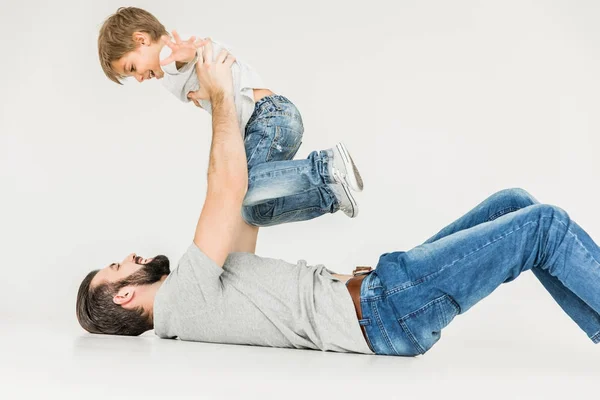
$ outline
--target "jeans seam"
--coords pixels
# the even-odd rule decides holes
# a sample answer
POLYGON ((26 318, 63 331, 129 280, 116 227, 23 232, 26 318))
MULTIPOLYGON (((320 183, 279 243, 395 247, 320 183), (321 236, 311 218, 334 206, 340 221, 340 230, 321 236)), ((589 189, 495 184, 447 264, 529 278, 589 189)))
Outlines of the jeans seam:
POLYGON ((461 307, 456 301, 453 297, 448 294, 446 294, 447 299, 453 304, 456 309, 457 312, 456 315, 460 315, 462 311, 462 309, 461 307))
POLYGON ((490 216, 487 220, 488 222, 496 219, 505 214, 520 210, 522 208, 518 207, 511 206, 500 210, 490 216))
MULTIPOLYGON (((249 181, 254 182, 259 179, 262 180, 267 179, 271 179, 273 176, 273 171, 265 173, 259 175, 255 175, 251 177, 249 177, 249 181)), ((306 167, 289 167, 291 168, 278 169, 277 172, 287 172, 295 170, 298 172, 302 172, 302 170, 308 170, 308 168, 306 167)), ((256 164, 259 165, 261 164, 256 164)))
MULTIPOLYGON (((275 134, 273 140, 269 149, 267 153, 266 162, 269 162, 273 160, 272 156, 271 155, 273 151, 274 146, 275 147, 278 140, 281 136, 281 128, 278 124, 276 127, 275 125, 275 134)), ((290 128, 286 128, 297 133, 300 133, 300 140, 296 145, 289 153, 293 156, 287 160, 292 160, 299 148, 302 142, 302 133, 290 128)))
POLYGON ((371 311, 373 312, 378 327, 380 331, 381 336, 382 336, 389 347, 389 348, 393 350, 393 352, 397 354, 398 353, 389 337, 381 320, 381 318, 378 312, 377 307, 376 305, 371 307, 371 311))
POLYGON ((289 215, 306 211, 313 211, 317 210, 322 211, 328 211, 323 209, 319 207, 312 207, 308 208, 300 209, 288 211, 284 213, 278 215, 271 218, 262 214, 257 210, 256 209, 256 214, 258 215, 261 220, 260 222, 272 221, 275 221, 280 218, 285 216, 289 216, 289 215))
POLYGON ((279 126, 275 126, 274 128, 275 130, 275 134, 273 137, 273 141, 272 139, 271 144, 267 152, 266 160, 267 162, 271 161, 271 155, 273 148, 279 137, 281 133, 280 130, 279 126))
POLYGON ((539 220, 533 221, 529 221, 523 224, 517 228, 513 230, 494 240, 488 242, 482 246, 459 258, 443 266, 438 270, 430 274, 420 278, 418 280, 409 282, 409 284, 402 285, 398 287, 393 288, 386 292, 387 295, 391 295, 422 283, 429 280, 442 272, 446 269, 452 266, 458 262, 472 255, 494 243, 518 231, 528 225, 533 224, 538 224, 540 219, 551 219, 554 217, 539 217, 539 220))
POLYGON ((256 146, 255 145, 254 150, 250 156, 247 161, 249 167, 252 162, 252 161, 255 156, 259 151, 260 147, 262 143, 269 139, 269 137, 268 135, 264 135, 260 140, 256 146))
POLYGON ((398 319, 403 321, 408 319, 413 318, 424 312, 430 308, 434 306, 440 301, 443 296, 432 300, 421 306, 421 307, 416 310, 410 312, 398 319))
POLYGON ((447 320, 447 315, 445 310, 440 304, 446 296, 444 294, 436 304, 436 306, 438 313, 438 322, 442 328, 448 325, 447 320))
POLYGON ((417 351, 419 354, 423 354, 426 352, 418 342, 411 331, 403 320, 400 320, 398 321, 403 331, 409 338, 414 347, 417 351))
MULTIPOLYGON (((576 242, 595 263, 600 266, 600 264, 587 249, 581 242, 576 234, 571 231, 568 225, 567 225, 563 222, 559 220, 556 220, 560 223, 566 227, 568 233, 572 236, 573 236, 576 242)), ((570 275, 571 271, 572 273, 572 267, 567 273, 563 279, 567 280, 570 275)))

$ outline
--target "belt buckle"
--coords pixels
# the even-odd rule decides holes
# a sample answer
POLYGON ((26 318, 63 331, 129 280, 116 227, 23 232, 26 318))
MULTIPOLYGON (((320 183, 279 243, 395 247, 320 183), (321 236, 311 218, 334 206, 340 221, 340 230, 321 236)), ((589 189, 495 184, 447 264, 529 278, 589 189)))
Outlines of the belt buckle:
POLYGON ((372 271, 372 267, 368 266, 356 266, 356 267, 352 272, 353 276, 365 275, 371 272, 372 271))

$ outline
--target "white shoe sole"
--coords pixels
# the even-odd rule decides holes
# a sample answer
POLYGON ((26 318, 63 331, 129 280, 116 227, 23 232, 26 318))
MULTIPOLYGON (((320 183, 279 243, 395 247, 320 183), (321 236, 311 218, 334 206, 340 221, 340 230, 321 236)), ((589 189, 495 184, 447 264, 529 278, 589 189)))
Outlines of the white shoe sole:
POLYGON ((341 142, 336 145, 337 149, 341 155, 343 161, 346 166, 347 171, 346 178, 348 184, 354 191, 360 192, 363 190, 364 186, 362 178, 349 152, 344 144, 341 142))
POLYGON ((355 218, 358 214, 358 204, 354 197, 353 197, 351 192, 347 186, 347 185, 342 184, 341 186, 349 200, 351 204, 353 210, 352 214, 345 214, 351 218, 355 218))

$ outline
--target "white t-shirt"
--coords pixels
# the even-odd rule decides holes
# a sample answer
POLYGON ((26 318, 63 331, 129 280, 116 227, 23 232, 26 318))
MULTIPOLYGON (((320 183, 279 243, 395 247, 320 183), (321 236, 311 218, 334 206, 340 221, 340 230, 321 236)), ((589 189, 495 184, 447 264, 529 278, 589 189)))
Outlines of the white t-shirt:
MULTIPOLYGON (((234 101, 241 133, 244 137, 247 123, 254 111, 254 100, 253 89, 267 88, 258 74, 251 66, 240 61, 237 57, 232 67, 232 73, 234 89, 234 101)), ((178 70, 174 62, 162 67, 165 76, 160 80, 165 88, 183 102, 190 102, 186 95, 191 91, 197 91, 200 87, 195 71, 195 66, 197 58, 195 59, 178 70)), ((228 47, 222 44, 212 40, 213 48, 213 60, 217 57, 223 48, 231 52, 228 47)), ((212 109, 210 101, 201 99, 200 103, 203 109, 212 114, 212 109)), ((167 58, 171 53, 170 48, 165 45, 162 49, 160 55, 161 60, 167 58)), ((191 36, 181 36, 184 41, 191 36)))

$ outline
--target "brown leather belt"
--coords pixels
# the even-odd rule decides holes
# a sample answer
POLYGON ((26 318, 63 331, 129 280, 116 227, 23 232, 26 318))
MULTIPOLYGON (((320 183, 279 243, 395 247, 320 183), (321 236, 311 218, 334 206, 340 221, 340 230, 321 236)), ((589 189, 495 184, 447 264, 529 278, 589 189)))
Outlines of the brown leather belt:
MULTIPOLYGON (((364 279, 373 268, 366 266, 357 266, 353 271, 353 278, 350 278, 346 283, 346 287, 347 287, 353 302, 358 320, 362 320, 362 313, 360 301, 360 290, 362 282, 364 279)), ((367 344, 372 351, 373 351, 367 338, 366 331, 363 325, 359 325, 364 337, 367 344)))

